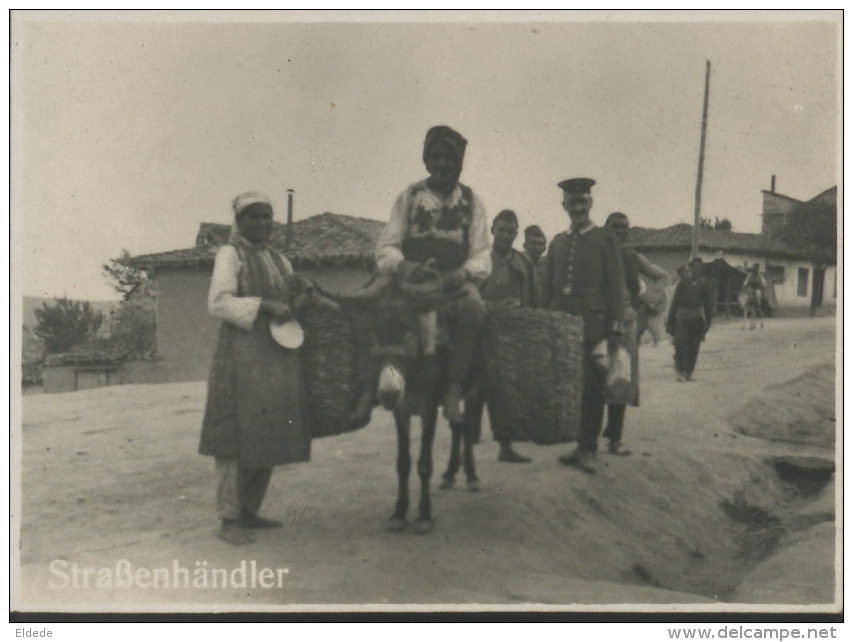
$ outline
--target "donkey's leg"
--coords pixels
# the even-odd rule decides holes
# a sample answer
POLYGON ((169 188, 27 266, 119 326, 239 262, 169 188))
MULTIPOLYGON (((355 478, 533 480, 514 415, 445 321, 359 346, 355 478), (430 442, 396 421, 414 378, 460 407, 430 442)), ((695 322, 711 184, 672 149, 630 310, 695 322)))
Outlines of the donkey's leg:
POLYGON ((420 499, 416 526, 417 532, 422 534, 427 533, 431 530, 432 524, 430 490, 430 482, 433 468, 432 455, 432 450, 436 427, 438 406, 437 401, 430 400, 425 403, 425 407, 421 419, 422 427, 420 455, 418 462, 418 472, 420 480, 420 499))
POLYGON ((463 436, 464 424, 460 424, 455 422, 450 422, 451 436, 451 442, 450 455, 447 468, 443 475, 439 487, 441 489, 449 489, 455 484, 455 477, 461 466, 460 453, 463 441, 463 436))
POLYGON ((411 470, 410 441, 410 431, 411 417, 407 412, 395 408, 394 415, 397 433, 397 443, 398 447, 397 458, 398 490, 396 505, 388 526, 389 530, 396 531, 402 530, 406 523, 406 516, 409 505, 408 483, 411 470))

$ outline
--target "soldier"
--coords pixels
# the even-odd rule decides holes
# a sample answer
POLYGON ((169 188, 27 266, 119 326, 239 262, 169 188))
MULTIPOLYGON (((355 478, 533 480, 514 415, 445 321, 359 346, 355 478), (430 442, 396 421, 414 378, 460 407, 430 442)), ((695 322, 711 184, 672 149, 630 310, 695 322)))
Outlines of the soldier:
POLYGON ((701 344, 711 324, 713 305, 713 296, 710 288, 703 278, 703 262, 701 258, 695 257, 689 262, 690 276, 677 284, 670 309, 666 326, 667 333, 672 334, 675 351, 675 367, 677 381, 695 381, 692 377, 701 344))
POLYGON ((592 355, 595 346, 606 339, 609 352, 617 351, 621 341, 623 326, 623 300, 624 278, 619 246, 615 236, 591 223, 589 213, 593 202, 590 191, 596 181, 586 178, 575 178, 558 183, 563 192, 563 207, 570 217, 570 229, 556 235, 551 243, 546 257, 544 307, 582 316, 584 320, 583 350, 584 354, 583 385, 581 408, 581 422, 576 451, 559 458, 561 464, 579 467, 589 473, 595 473, 594 459, 602 426, 605 402, 606 372, 592 355))

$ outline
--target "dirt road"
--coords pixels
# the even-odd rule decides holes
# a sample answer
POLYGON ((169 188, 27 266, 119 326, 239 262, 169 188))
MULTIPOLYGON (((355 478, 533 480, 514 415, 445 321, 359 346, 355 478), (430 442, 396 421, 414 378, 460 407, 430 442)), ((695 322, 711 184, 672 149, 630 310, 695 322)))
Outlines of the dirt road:
POLYGON ((277 469, 262 513, 286 520, 284 529, 259 533, 255 545, 234 548, 214 538, 213 462, 195 454, 205 392, 203 383, 115 387, 68 394, 28 396, 23 401, 19 606, 38 609, 191 610, 224 604, 242 610, 338 605, 348 608, 388 608, 399 604, 483 608, 586 608, 590 604, 659 606, 674 603, 727 608, 730 603, 825 604, 835 601, 833 485, 805 490, 778 477, 773 458, 794 454, 834 460, 835 319, 771 319, 764 330, 742 331, 738 322, 717 323, 703 345, 694 383, 676 383, 671 370, 671 345, 642 347, 642 407, 627 411, 625 442, 635 453, 627 458, 599 455, 599 473, 593 476, 557 465, 556 458, 570 446, 517 445, 535 461, 526 465, 500 464, 488 429, 476 451, 482 491, 436 490, 448 450, 449 430, 439 423, 433 488, 435 527, 429 536, 385 531, 395 495, 395 436, 391 417, 381 410, 361 432, 314 441, 311 463, 277 469), (143 588, 149 569, 162 569, 158 588, 143 588), (228 587, 211 587, 214 568, 232 578, 228 587), (277 574, 274 587, 257 575, 265 567, 277 574), (134 588, 120 585, 130 567, 135 573, 134 588), (206 574, 208 587, 191 584, 206 574))

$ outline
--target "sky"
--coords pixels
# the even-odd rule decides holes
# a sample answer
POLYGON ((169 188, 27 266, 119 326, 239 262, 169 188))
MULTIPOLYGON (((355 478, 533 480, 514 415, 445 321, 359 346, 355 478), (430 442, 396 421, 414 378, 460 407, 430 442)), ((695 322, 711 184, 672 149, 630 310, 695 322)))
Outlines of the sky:
POLYGON ((200 222, 231 223, 230 200, 241 191, 260 190, 272 198, 278 221, 286 217, 286 189, 293 188, 296 220, 326 211, 387 220, 396 195, 426 174, 421 158, 424 133, 433 124, 451 125, 469 139, 462 179, 483 201, 490 217, 502 209, 516 210, 522 227, 536 222, 549 238, 567 226, 557 182, 576 175, 594 178, 592 219, 601 224, 610 211, 625 211, 636 226, 661 227, 693 220, 706 59, 711 61, 710 99, 702 194, 702 217, 730 219, 736 232, 760 232, 762 195, 775 173, 777 191, 804 201, 839 183, 839 22, 785 19, 785 14, 764 13, 758 22, 664 21, 664 15, 575 14, 514 14, 511 21, 489 22, 485 13, 465 21, 430 23, 420 14, 407 14, 407 22, 327 22, 309 14, 310 22, 294 22, 295 14, 233 14, 162 14, 93 21, 99 14, 27 14, 17 13, 12 28, 12 230, 22 264, 12 269, 24 295, 100 300, 119 297, 101 274, 101 265, 127 249, 132 255, 191 247, 200 222))

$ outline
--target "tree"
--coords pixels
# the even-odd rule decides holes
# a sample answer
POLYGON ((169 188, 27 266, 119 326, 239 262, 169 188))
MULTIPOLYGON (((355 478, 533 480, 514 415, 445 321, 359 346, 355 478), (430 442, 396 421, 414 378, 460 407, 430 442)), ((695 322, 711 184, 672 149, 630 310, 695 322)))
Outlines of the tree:
POLYGON ((46 303, 42 303, 42 308, 35 310, 37 321, 34 333, 44 340, 46 351, 52 354, 66 352, 73 346, 88 339, 97 331, 104 319, 103 312, 93 310, 89 302, 72 301, 65 297, 55 299, 55 305, 50 306, 46 303))
POLYGON ((126 343, 130 343, 137 352, 149 352, 153 350, 156 342, 156 321, 154 285, 153 281, 146 281, 134 293, 121 303, 112 316, 112 334, 116 337, 123 337, 126 343))
POLYGON ((721 219, 715 217, 713 223, 710 218, 700 218, 700 229, 713 229, 727 231, 732 231, 733 227, 729 219, 725 218, 721 219))
POLYGON ((102 274, 109 281, 116 291, 126 297, 132 291, 148 280, 148 275, 145 271, 132 267, 127 263, 131 256, 127 249, 122 249, 121 257, 115 259, 111 259, 108 263, 102 265, 102 274))
POLYGON ((726 231, 732 231, 733 227, 729 219, 725 218, 719 219, 715 217, 714 225, 714 229, 726 231))

